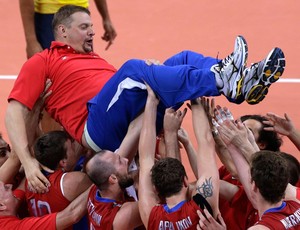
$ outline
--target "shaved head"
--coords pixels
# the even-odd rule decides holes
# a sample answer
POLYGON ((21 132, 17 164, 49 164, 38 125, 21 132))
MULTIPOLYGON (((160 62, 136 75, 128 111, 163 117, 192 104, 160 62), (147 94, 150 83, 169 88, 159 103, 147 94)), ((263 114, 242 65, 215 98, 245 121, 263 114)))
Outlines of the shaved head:
POLYGON ((86 167, 86 172, 89 177, 94 184, 100 189, 106 189, 108 185, 108 178, 109 178, 111 174, 115 174, 116 170, 113 164, 108 160, 110 154, 114 154, 113 152, 105 150, 102 150, 96 154, 87 162, 86 167))

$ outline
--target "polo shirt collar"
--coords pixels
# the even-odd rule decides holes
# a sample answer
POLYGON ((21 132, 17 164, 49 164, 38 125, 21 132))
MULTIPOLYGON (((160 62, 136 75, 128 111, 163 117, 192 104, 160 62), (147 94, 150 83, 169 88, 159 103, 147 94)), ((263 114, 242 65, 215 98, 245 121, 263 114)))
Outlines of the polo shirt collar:
POLYGON ((68 48, 74 50, 72 47, 64 43, 57 41, 52 41, 51 44, 50 49, 56 48, 69 47, 71 48, 68 48))
MULTIPOLYGON (((66 44, 62 42, 56 41, 52 41, 51 44, 50 49, 53 49, 62 48, 66 51, 72 53, 79 53, 71 47, 72 46, 66 44)), ((91 55, 95 55, 95 53, 93 52, 91 52, 87 54, 91 55)))

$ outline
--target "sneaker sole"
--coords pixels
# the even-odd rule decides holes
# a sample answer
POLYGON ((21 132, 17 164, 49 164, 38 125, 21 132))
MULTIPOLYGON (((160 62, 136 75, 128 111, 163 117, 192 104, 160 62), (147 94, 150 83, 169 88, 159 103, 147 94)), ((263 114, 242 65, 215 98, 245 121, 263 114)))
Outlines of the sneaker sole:
POLYGON ((244 56, 244 60, 242 60, 242 66, 239 70, 237 74, 241 76, 241 78, 239 79, 237 84, 236 95, 234 99, 229 101, 232 101, 237 104, 239 104, 243 102, 244 100, 242 93, 242 87, 244 83, 244 77, 242 73, 244 68, 246 65, 248 57, 248 48, 247 43, 244 37, 240 35, 237 37, 242 40, 241 45, 243 50, 244 56))
POLYGON ((245 51, 243 51, 245 54, 245 58, 243 62, 244 64, 244 66, 246 66, 248 57, 248 48, 247 43, 244 37, 240 35, 238 36, 242 41, 242 49, 245 51))
POLYGON ((272 85, 271 84, 275 82, 280 78, 284 71, 285 65, 285 60, 284 55, 281 49, 279 48, 274 48, 270 53, 266 59, 266 60, 262 69, 263 69, 261 74, 259 77, 260 80, 258 84, 253 86, 248 92, 248 93, 245 99, 248 103, 252 105, 258 103, 264 99, 268 92, 268 88, 272 85))

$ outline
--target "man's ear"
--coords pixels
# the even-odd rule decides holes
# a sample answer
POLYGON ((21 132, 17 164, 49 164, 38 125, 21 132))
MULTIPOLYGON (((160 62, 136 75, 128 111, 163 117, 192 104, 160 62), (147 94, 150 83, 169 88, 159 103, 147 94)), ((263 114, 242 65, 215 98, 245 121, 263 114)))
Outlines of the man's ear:
POLYGON ((115 184, 118 180, 116 175, 114 174, 112 174, 110 175, 108 180, 110 184, 115 184))
POLYGON ((185 187, 189 187, 189 182, 187 177, 185 175, 184 180, 183 182, 185 187))
POLYGON ((259 149, 264 150, 266 147, 267 146, 266 143, 262 142, 261 142, 257 143, 257 144, 259 148, 259 149))
POLYGON ((60 24, 57 28, 57 34, 59 34, 59 36, 66 38, 66 33, 65 26, 61 24, 61 26, 60 24))
POLYGON ((0 202, 0 211, 4 211, 8 208, 7 207, 3 202, 0 202))
POLYGON ((61 168, 65 168, 67 164, 66 159, 65 157, 64 159, 63 159, 59 161, 59 165, 61 168))
POLYGON ((253 190, 256 194, 259 190, 254 181, 252 181, 251 186, 252 192, 253 190))

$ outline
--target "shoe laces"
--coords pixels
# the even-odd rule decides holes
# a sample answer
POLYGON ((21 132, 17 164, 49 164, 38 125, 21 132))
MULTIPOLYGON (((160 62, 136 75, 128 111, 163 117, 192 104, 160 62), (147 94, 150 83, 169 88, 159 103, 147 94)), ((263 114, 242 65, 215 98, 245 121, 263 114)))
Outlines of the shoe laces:
POLYGON ((226 57, 219 62, 218 65, 219 63, 219 67, 221 70, 224 66, 228 66, 227 65, 232 63, 233 57, 233 53, 232 53, 226 57))

